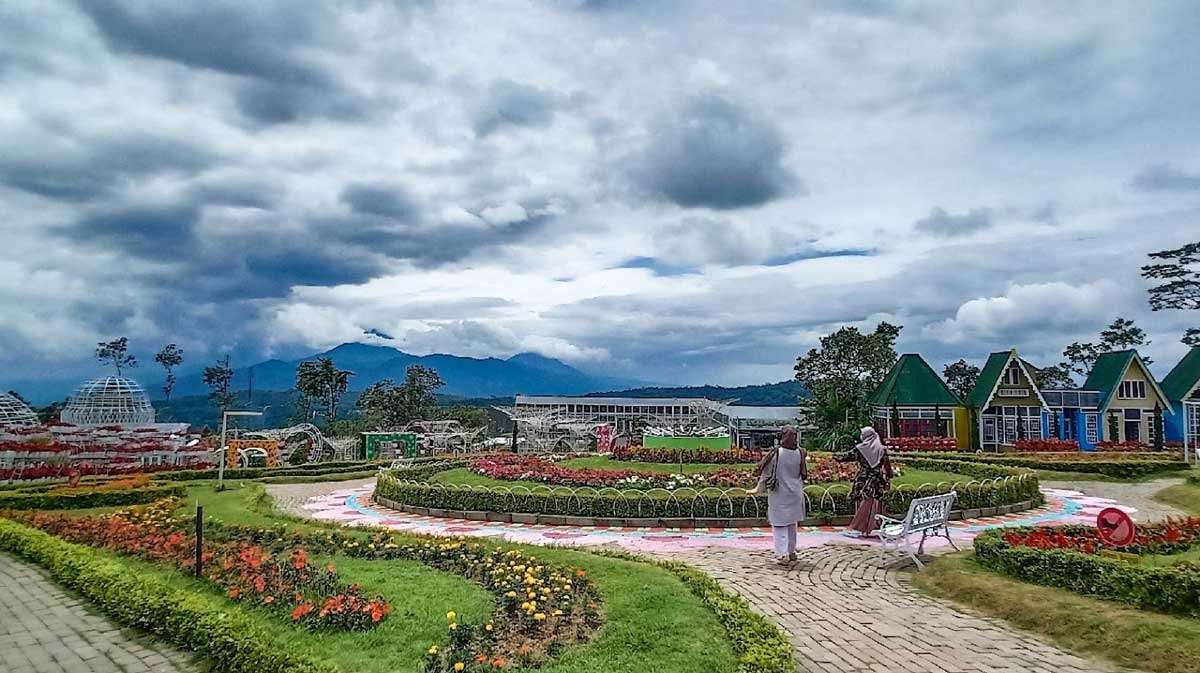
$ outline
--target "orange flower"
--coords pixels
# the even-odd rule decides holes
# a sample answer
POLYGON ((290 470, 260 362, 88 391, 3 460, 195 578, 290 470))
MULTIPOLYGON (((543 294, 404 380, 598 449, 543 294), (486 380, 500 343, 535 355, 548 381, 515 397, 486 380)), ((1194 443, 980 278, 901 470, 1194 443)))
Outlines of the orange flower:
POLYGON ((505 661, 501 658, 496 658, 492 663, 495 668, 501 668, 505 666, 505 661))
POLYGON ((265 597, 264 596, 263 603, 265 604, 269 604, 273 602, 274 601, 274 597, 269 595, 265 597))
POLYGON ((586 576, 586 572, 582 569, 577 571, 577 576, 581 578, 585 577, 586 576))
POLYGON ((332 563, 327 566, 327 571, 333 573, 331 572, 335 572, 335 567, 332 563))
POLYGON ((233 599, 237 599, 240 594, 240 589, 234 588, 229 590, 229 597, 233 599))

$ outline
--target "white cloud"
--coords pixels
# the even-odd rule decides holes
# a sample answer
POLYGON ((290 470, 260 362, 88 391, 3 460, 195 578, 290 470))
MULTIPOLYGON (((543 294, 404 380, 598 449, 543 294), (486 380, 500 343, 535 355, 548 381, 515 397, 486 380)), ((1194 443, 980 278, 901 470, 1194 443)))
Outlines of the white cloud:
POLYGON ((526 220, 528 217, 526 210, 520 205, 512 202, 508 202, 496 206, 483 209, 480 214, 483 219, 493 226, 502 226, 526 220))

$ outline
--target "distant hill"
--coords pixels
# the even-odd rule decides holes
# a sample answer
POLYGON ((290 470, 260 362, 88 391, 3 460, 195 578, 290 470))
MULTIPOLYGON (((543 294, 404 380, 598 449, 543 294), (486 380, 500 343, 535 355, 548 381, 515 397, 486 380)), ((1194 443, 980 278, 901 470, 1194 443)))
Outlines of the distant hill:
MULTIPOLYGON (((328 356, 339 366, 356 373, 350 380, 350 391, 359 391, 384 378, 402 382, 409 365, 419 364, 436 369, 447 385, 440 390, 443 394, 464 397, 503 397, 519 393, 577 395, 603 389, 636 385, 640 382, 585 373, 558 360, 531 353, 521 353, 506 359, 490 358, 472 358, 441 354, 417 356, 389 347, 348 342, 327 351, 292 361, 274 359, 235 369, 233 386, 236 390, 273 391, 291 390, 294 386, 296 368, 302 362, 328 356)), ((179 382, 172 396, 205 395, 208 391, 202 381, 202 366, 178 375, 179 382)), ((145 386, 154 395, 162 384, 155 382, 145 386)))
POLYGON ((775 383, 734 387, 713 386, 709 385, 677 387, 643 387, 617 391, 590 393, 586 396, 595 397, 603 396, 645 398, 650 397, 701 397, 713 400, 723 400, 734 399, 738 405, 759 406, 787 406, 797 404, 800 399, 808 397, 808 393, 800 382, 792 380, 775 383))

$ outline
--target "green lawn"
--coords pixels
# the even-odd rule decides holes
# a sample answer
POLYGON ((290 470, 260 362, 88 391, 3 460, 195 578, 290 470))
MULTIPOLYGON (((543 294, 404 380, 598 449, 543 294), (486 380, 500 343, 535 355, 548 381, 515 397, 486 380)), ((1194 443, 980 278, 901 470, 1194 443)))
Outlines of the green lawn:
MULTIPOLYGON (((586 569, 602 594, 606 622, 595 639, 586 646, 568 651, 540 670, 552 673, 638 672, 652 669, 657 673, 688 673, 699 670, 723 673, 737 670, 737 660, 715 616, 671 572, 654 566, 564 549, 511 545, 539 558, 586 569)), ((445 641, 445 613, 449 610, 480 617, 490 612, 490 597, 465 579, 431 570, 413 562, 369 561, 337 556, 333 560, 344 580, 360 582, 367 591, 382 594, 396 605, 384 628, 363 634, 344 634, 304 644, 310 636, 262 613, 264 625, 281 632, 281 642, 292 647, 292 631, 300 651, 332 660, 348 673, 385 673, 418 670, 420 655, 431 644, 445 641)), ((229 490, 217 492, 211 484, 193 485, 181 510, 191 510, 199 500, 207 516, 227 522, 249 525, 286 524, 304 529, 329 529, 337 526, 279 515, 259 484, 231 482, 229 490)), ((175 572, 162 571, 178 582, 192 582, 175 572)), ((206 588, 215 600, 226 600, 206 588)))
POLYGON ((1147 612, 1083 596, 1064 590, 1024 583, 986 570, 976 564, 971 552, 941 557, 916 576, 914 583, 919 589, 934 596, 954 601, 982 614, 1005 620, 1018 627, 1049 639, 1065 649, 1101 656, 1121 665, 1155 673, 1191 673, 1200 669, 1200 620, 1147 612))
POLYGON ((1190 514, 1200 515, 1200 486, 1188 483, 1184 483, 1168 487, 1160 491, 1154 495, 1154 499, 1162 503, 1170 505, 1190 514))

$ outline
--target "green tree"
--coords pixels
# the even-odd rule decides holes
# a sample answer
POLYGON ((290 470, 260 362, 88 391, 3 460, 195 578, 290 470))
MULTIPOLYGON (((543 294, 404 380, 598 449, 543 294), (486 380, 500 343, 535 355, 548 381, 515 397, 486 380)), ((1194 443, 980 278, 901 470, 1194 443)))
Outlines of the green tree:
POLYGON ((868 398, 898 359, 894 345, 902 328, 882 321, 873 332, 864 334, 855 327, 843 327, 832 334, 821 338, 819 347, 798 358, 795 367, 795 377, 810 391, 810 398, 806 403, 808 420, 816 427, 820 435, 843 434, 869 422, 871 417, 868 398))
POLYGON ((1071 375, 1071 371, 1065 363, 1061 363, 1056 365, 1052 365, 1042 368, 1034 369, 1031 373, 1038 388, 1043 389, 1073 388, 1075 383, 1071 375))
MULTIPOLYGON (((1144 330, 1136 326, 1133 320, 1117 317, 1109 326, 1100 332, 1100 340, 1096 343, 1088 342, 1084 343, 1074 342, 1065 349, 1063 354, 1067 361, 1058 365, 1082 377, 1086 377, 1101 354, 1147 345, 1151 342, 1146 339, 1144 330)), ((1148 365, 1153 361, 1143 357, 1143 361, 1148 365)))
POLYGON ((231 388, 234 371, 230 365, 230 358, 227 354, 223 359, 219 359, 215 364, 204 369, 202 377, 203 382, 210 390, 208 397, 215 402, 222 414, 234 404, 236 397, 231 388))
POLYGON ((338 369, 331 358, 318 358, 316 361, 304 361, 297 367, 296 388, 301 395, 318 401, 324 407, 327 424, 331 427, 337 419, 337 406, 348 388, 349 377, 355 375, 351 371, 338 369))
POLYGON ((445 384, 435 369, 419 365, 413 365, 407 368, 404 384, 398 385, 390 379, 385 379, 368 386, 360 396, 356 404, 368 426, 377 429, 396 429, 416 420, 429 420, 437 417, 437 403, 435 391, 445 384))
POLYGON ((95 352, 96 358, 103 364, 110 364, 115 367, 117 376, 121 376, 122 367, 131 368, 138 366, 136 357, 128 353, 128 337, 121 337, 108 342, 99 342, 95 352))
MULTIPOLYGON (((1159 263, 1149 264, 1141 268, 1142 277, 1162 282, 1149 289, 1149 303, 1153 311, 1166 310, 1200 310, 1200 242, 1186 244, 1178 248, 1149 253, 1150 258, 1163 261, 1159 263)), ((1190 346, 1200 346, 1200 328, 1191 328, 1186 330, 1185 334, 1181 341, 1190 346)))
POLYGON ((456 420, 465 428, 469 428, 490 427, 490 420, 486 410, 480 407, 465 405, 453 405, 442 410, 441 417, 444 420, 456 420))
POLYGON ((943 376, 948 386, 960 400, 965 400, 974 388, 981 372, 979 367, 967 363, 964 358, 947 365, 943 368, 943 376))
POLYGON ((184 361, 184 353, 174 342, 167 345, 155 355, 155 361, 161 365, 166 371, 166 377, 162 389, 164 393, 166 401, 169 402, 171 393, 177 382, 174 369, 184 361))

